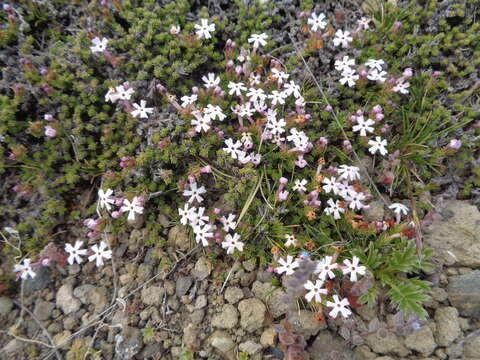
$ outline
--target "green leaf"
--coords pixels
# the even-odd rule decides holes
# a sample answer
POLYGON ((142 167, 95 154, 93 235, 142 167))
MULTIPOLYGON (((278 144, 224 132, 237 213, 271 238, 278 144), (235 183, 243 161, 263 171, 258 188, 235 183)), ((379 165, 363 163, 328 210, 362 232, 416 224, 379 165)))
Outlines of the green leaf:
POLYGON ((394 284, 393 281, 388 282, 391 288, 387 294, 399 309, 401 311, 406 315, 411 314, 415 314, 424 320, 428 315, 425 309, 420 304, 430 298, 425 292, 425 284, 420 285, 419 280, 413 279, 402 279, 403 283, 394 284))

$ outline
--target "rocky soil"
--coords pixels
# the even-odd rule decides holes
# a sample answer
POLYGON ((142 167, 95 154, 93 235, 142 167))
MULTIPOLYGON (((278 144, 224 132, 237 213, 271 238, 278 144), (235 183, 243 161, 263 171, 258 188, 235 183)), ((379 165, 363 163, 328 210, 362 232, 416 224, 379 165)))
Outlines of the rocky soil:
MULTIPOLYGON (((2 359, 82 359, 87 350, 103 359, 238 359, 240 353, 248 354, 250 359, 271 359, 279 356, 278 335, 274 326, 284 317, 290 306, 284 299, 284 291, 271 285, 272 273, 258 267, 255 261, 238 261, 227 268, 215 263, 189 240, 185 228, 177 226, 169 229, 167 249, 162 253, 152 249, 145 252, 141 246, 142 230, 133 230, 128 240, 116 250, 114 262, 98 271, 92 263, 65 267, 43 268, 36 278, 23 282, 23 295, 16 298, 0 297, 0 322, 15 336, 2 332, 0 337, 2 359), (173 266, 169 272, 164 272, 161 265, 168 259, 173 266), (188 349, 196 351, 188 358, 188 349)), ((375 360, 413 359, 432 360, 458 359, 469 360, 480 359, 480 211, 467 201, 446 201, 440 215, 424 233, 424 243, 435 250, 435 268, 425 276, 432 284, 431 300, 426 304, 430 317, 416 333, 403 337, 391 332, 366 336, 361 346, 346 345, 336 323, 320 323, 315 321, 313 312, 307 308, 296 311, 293 322, 307 341, 310 359, 327 360, 332 350, 336 350, 340 359, 375 360)), ((379 303, 375 308, 357 307, 357 329, 363 329, 374 316, 391 326, 393 316, 385 304, 379 303)))

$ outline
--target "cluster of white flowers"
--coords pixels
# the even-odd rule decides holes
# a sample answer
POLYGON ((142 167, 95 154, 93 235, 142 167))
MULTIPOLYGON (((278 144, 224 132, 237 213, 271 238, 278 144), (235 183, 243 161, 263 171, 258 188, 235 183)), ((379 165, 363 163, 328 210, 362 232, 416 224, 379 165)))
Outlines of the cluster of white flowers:
MULTIPOLYGON (((111 259, 112 255, 112 251, 108 249, 108 245, 105 241, 101 241, 99 246, 96 244, 91 246, 90 250, 93 254, 88 257, 88 261, 95 261, 97 268, 104 265, 103 259, 111 259)), ((76 241, 74 245, 67 243, 65 246, 65 250, 69 255, 67 259, 68 262, 71 266, 75 263, 81 264, 83 261, 82 256, 86 256, 88 252, 86 249, 82 249, 83 241, 76 241)))
POLYGON ((135 220, 135 214, 142 214, 144 209, 143 204, 143 198, 135 196, 131 201, 125 198, 113 198, 113 189, 108 189, 104 192, 103 189, 99 189, 98 194, 99 199, 98 202, 98 208, 101 209, 105 208, 109 213, 113 204, 119 206, 119 209, 111 213, 114 218, 116 218, 128 211, 128 215, 127 219, 131 221, 135 220))
MULTIPOLYGON (((310 279, 304 284, 304 288, 309 291, 305 295, 306 300, 310 302, 314 299, 317 303, 321 303, 323 298, 328 295, 328 290, 323 288, 325 280, 333 279, 337 276, 334 271, 340 271, 344 275, 349 274, 349 279, 352 283, 358 281, 358 275, 365 275, 366 271, 366 267, 361 265, 359 257, 353 256, 352 260, 345 259, 342 265, 335 263, 332 256, 328 256, 317 262, 314 274, 318 274, 318 278, 313 283, 310 279)), ((326 306, 333 309, 328 314, 336 319, 339 312, 345 318, 351 315, 351 310, 347 308, 349 304, 348 298, 340 299, 337 294, 333 294, 333 302, 327 300, 326 306)), ((300 266, 299 261, 289 254, 286 259, 280 258, 277 262, 282 266, 278 266, 275 271, 280 274, 284 273, 288 276, 293 274, 296 268, 300 266)), ((287 241, 291 241, 291 235, 286 235, 287 241)))
MULTIPOLYGON (((201 195, 207 192, 204 186, 198 187, 197 182, 191 182, 188 189, 184 190, 183 195, 189 197, 188 201, 183 207, 178 209, 180 217, 180 223, 183 225, 190 225, 195 235, 196 242, 201 243, 205 247, 209 245, 209 239, 221 237, 221 232, 214 233, 218 227, 205 212, 205 207, 197 207, 188 205, 194 203, 200 205, 204 199, 201 195)), ((223 248, 227 248, 227 254, 233 254, 236 249, 241 252, 244 245, 240 240, 240 235, 234 232, 237 226, 235 219, 235 215, 230 213, 227 217, 224 216, 219 219, 223 226, 222 228, 225 233, 224 240, 221 244, 223 248)))

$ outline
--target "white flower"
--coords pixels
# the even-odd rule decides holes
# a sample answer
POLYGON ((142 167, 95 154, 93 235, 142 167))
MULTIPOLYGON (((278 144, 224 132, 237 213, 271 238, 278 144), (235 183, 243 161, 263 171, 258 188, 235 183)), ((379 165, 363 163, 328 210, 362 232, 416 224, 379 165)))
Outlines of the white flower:
POLYGON ((367 76, 368 79, 372 81, 377 81, 381 83, 383 83, 386 81, 386 77, 387 73, 384 71, 379 72, 377 69, 372 69, 367 76))
POLYGON ((353 210, 357 209, 360 210, 366 206, 362 203, 366 198, 365 194, 361 192, 353 192, 355 193, 345 195, 345 199, 348 203, 349 201, 349 207, 353 210))
POLYGON ((214 106, 210 104, 208 104, 206 108, 204 110, 204 116, 209 118, 211 120, 215 120, 215 118, 217 118, 221 121, 223 121, 226 117, 226 116, 223 112, 220 106, 216 105, 214 106))
POLYGON ((196 242, 198 243, 202 242, 202 244, 204 247, 208 246, 208 238, 213 238, 212 227, 210 224, 206 224, 202 227, 201 225, 197 225, 193 227, 193 230, 195 234, 196 238, 196 242))
POLYGON ((329 307, 334 308, 330 311, 329 315, 333 317, 334 318, 336 318, 339 312, 341 313, 342 317, 347 318, 350 314, 351 316, 351 312, 352 311, 345 307, 349 305, 349 302, 347 298, 345 298, 341 300, 339 299, 338 295, 333 295, 333 298, 334 302, 327 301, 326 305, 329 307))
POLYGON ((355 59, 348 58, 350 57, 348 56, 342 56, 344 57, 340 60, 336 60, 335 63, 335 69, 342 72, 348 70, 352 70, 351 67, 351 66, 355 65, 355 59))
POLYGON ((250 117, 254 114, 255 110, 253 108, 252 110, 251 104, 250 102, 247 103, 240 106, 240 111, 238 115, 243 118, 244 117, 250 117))
POLYGON ((190 96, 185 96, 181 97, 182 104, 180 105, 185 108, 187 106, 195 103, 197 99, 198 98, 196 94, 194 94, 190 96))
POLYGON ((249 144, 253 144, 252 138, 252 134, 249 132, 242 132, 241 137, 241 142, 245 144, 245 145, 249 144))
POLYGON ((408 88, 410 87, 410 83, 409 82, 405 82, 398 80, 397 79, 397 84, 391 89, 395 92, 399 92, 405 95, 409 93, 408 88))
POLYGON ((179 214, 181 217, 180 222, 182 225, 186 225, 190 222, 191 222, 193 217, 196 216, 196 208, 194 207, 189 208, 189 206, 187 202, 186 204, 185 202, 183 210, 182 208, 178 208, 179 214))
POLYGON ((268 98, 272 100, 272 102, 271 100, 272 105, 280 104, 284 104, 285 102, 285 98, 283 92, 280 92, 274 89, 270 95, 268 95, 268 98))
POLYGON ((97 267, 102 266, 104 265, 103 258, 107 259, 111 259, 112 255, 112 251, 110 250, 105 250, 107 247, 107 243, 103 241, 101 241, 100 246, 97 246, 96 244, 91 247, 91 251, 95 253, 87 258, 90 262, 96 260, 96 265, 97 267))
POLYGON ((315 285, 312 281, 308 280, 304 285, 305 290, 306 289, 310 291, 305 295, 306 300, 309 302, 314 298, 317 303, 321 303, 321 295, 327 295, 328 291, 325 289, 320 288, 323 286, 323 281, 319 280, 316 280, 315 285))
POLYGON ((363 30, 369 30, 369 24, 371 20, 369 18, 363 17, 357 21, 359 28, 363 28, 363 30))
POLYGON ((318 274, 319 279, 323 281, 324 280, 328 278, 332 279, 336 277, 332 270, 339 268, 337 263, 332 263, 332 256, 326 256, 325 258, 320 261, 319 262, 316 267, 316 269, 314 272, 315 274, 319 273, 318 274))
POLYGON ((236 216, 234 214, 230 213, 228 216, 228 217, 223 216, 220 220, 224 226, 223 225, 223 230, 227 232, 230 230, 235 230, 237 224, 234 220, 236 216))
POLYGON ((245 94, 249 97, 249 101, 251 102, 255 101, 262 100, 264 101, 266 98, 267 97, 262 89, 249 88, 247 94, 245 94))
POLYGON ((120 85, 115 88, 118 98, 122 100, 130 100, 134 92, 133 88, 129 87, 127 90, 123 85, 120 85))
POLYGON ((286 234, 285 233, 285 238, 286 240, 284 245, 286 246, 284 247, 296 246, 296 239, 294 235, 286 234))
POLYGON ((199 204, 203 201, 203 197, 200 195, 206 193, 206 190, 204 186, 199 187, 198 189, 197 184, 196 182, 190 184, 189 189, 184 191, 183 194, 184 196, 188 196, 190 197, 187 203, 191 203, 196 200, 199 204))
POLYGON ((251 156, 247 153, 244 151, 239 151, 238 157, 238 161, 242 164, 246 164, 251 161, 251 156))
POLYGON ((222 248, 227 248, 227 254, 233 254, 235 250, 235 248, 239 250, 239 251, 243 251, 243 249, 244 243, 239 241, 240 237, 240 235, 236 233, 234 233, 234 235, 227 234, 225 237, 225 241, 221 242, 222 248))
POLYGON ((242 95, 242 91, 246 91, 247 89, 242 82, 235 83, 235 82, 230 81, 227 86, 231 90, 229 90, 228 94, 231 95, 235 94, 237 96, 241 96, 242 95))
POLYGON ((388 154, 388 150, 386 148, 387 144, 387 140, 382 138, 378 136, 375 137, 376 140, 370 140, 368 141, 368 145, 370 145, 369 151, 371 154, 375 154, 379 150, 380 154, 384 156, 384 155, 388 154))
POLYGON ((294 269, 300 266, 297 260, 294 261, 292 256, 288 255, 286 259, 286 261, 282 258, 281 257, 278 261, 282 266, 276 268, 276 272, 279 274, 286 273, 286 275, 291 275, 294 273, 294 269))
POLYGON ((367 132, 372 133, 374 131, 374 127, 372 125, 376 124, 375 123, 372 119, 368 119, 365 121, 363 116, 358 116, 357 119, 357 125, 353 126, 353 128, 352 128, 354 132, 360 131, 360 136, 366 136, 367 132))
POLYGON ((92 43, 95 45, 90 47, 92 53, 101 52, 105 51, 107 46, 108 40, 109 39, 105 38, 100 39, 99 37, 94 37, 96 38, 92 39, 92 43))
POLYGON ((329 215, 333 214, 335 219, 337 220, 341 218, 340 213, 344 213, 345 211, 340 205, 338 200, 334 202, 333 199, 329 199, 326 203, 330 206, 326 208, 323 211, 329 215))
POLYGON ((253 46, 255 49, 259 47, 260 46, 265 46, 267 43, 266 39, 268 38, 268 35, 264 33, 260 33, 262 34, 252 34, 248 39, 248 43, 253 43, 253 46))
POLYGON ((202 79, 204 81, 206 89, 207 88, 214 88, 219 85, 220 81, 220 78, 213 73, 208 73, 207 76, 203 76, 202 79))
POLYGON ((138 205, 138 197, 134 197, 131 203, 128 199, 124 199, 123 204, 122 208, 121 206, 121 211, 125 212, 129 212, 128 216, 128 220, 133 220, 135 219, 135 215, 136 213, 141 214, 143 214, 143 207, 138 205))
POLYGON ((284 93, 288 96, 289 96, 293 94, 295 98, 299 98, 301 95, 300 91, 300 87, 301 86, 297 85, 293 80, 288 83, 285 83, 284 86, 284 93))
POLYGON ((215 31, 215 24, 208 24, 208 19, 201 19, 201 25, 197 24, 195 25, 196 33, 199 39, 203 38, 208 39, 212 37, 210 33, 215 31))
POLYGON ((83 241, 78 241, 77 239, 74 246, 68 243, 65 246, 65 250, 69 255, 67 260, 70 265, 73 265, 76 261, 79 265, 80 264, 84 261, 83 260, 80 256, 84 256, 88 253, 86 249, 79 249, 83 246, 83 241))
POLYGON ((261 82, 261 76, 260 74, 256 74, 252 72, 249 77, 249 82, 250 86, 252 86, 259 85, 261 82))
POLYGON ((283 84, 284 80, 286 80, 289 78, 289 74, 286 73, 277 69, 278 68, 274 68, 271 70, 273 74, 273 76, 276 80, 277 79, 278 84, 281 85, 283 84))
POLYGON ((394 203, 389 206, 389 207, 395 214, 399 215, 404 214, 402 215, 407 215, 409 211, 409 208, 406 206, 400 203, 394 203))
POLYGON ((353 39, 350 35, 350 31, 343 31, 339 29, 339 30, 336 31, 335 36, 333 40, 334 46, 337 46, 342 45, 343 48, 347 48, 349 45, 349 43, 353 41, 353 39))
POLYGON ((323 29, 327 26, 327 22, 325 20, 325 16, 322 12, 317 16, 314 12, 310 17, 307 22, 310 26, 311 24, 311 29, 314 33, 318 31, 318 29, 323 29))
POLYGON ((99 189, 98 193, 100 209, 105 207, 109 212, 111 208, 111 204, 115 204, 115 200, 110 196, 114 193, 112 189, 107 189, 104 193, 103 189, 99 189))
POLYGON ((208 216, 204 215, 205 209, 204 207, 200 207, 197 209, 198 208, 193 208, 194 210, 190 218, 190 224, 193 228, 194 227, 198 225, 205 225, 210 220, 208 216))
POLYGON ((346 82, 349 87, 353 87, 358 79, 359 79, 359 75, 357 75, 355 70, 353 69, 347 69, 343 71, 341 75, 342 76, 339 81, 343 86, 344 84, 345 86, 346 82))
POLYGON ((360 178, 360 170, 358 167, 345 165, 340 165, 337 171, 340 174, 339 179, 345 179, 351 181, 359 180, 360 178))
POLYGON ((240 154, 240 150, 239 149, 242 145, 243 144, 239 141, 237 140, 234 144, 233 139, 229 138, 230 139, 225 140, 225 145, 228 147, 223 148, 224 151, 229 154, 233 159, 237 159, 238 158, 240 154))
POLYGON ((148 118, 148 114, 150 114, 153 112, 154 108, 146 108, 146 102, 145 100, 141 100, 139 105, 136 103, 133 104, 133 108, 134 106, 135 110, 131 111, 132 116, 137 117, 144 118, 148 118))
POLYGON ((335 177, 330 177, 332 178, 324 178, 322 181, 323 184, 326 184, 321 188, 327 193, 329 193, 333 191, 334 194, 338 194, 339 190, 339 183, 335 177))
POLYGON ((378 71, 382 71, 382 65, 386 64, 385 63, 382 59, 370 59, 364 64, 367 66, 372 69, 377 69, 378 71))
POLYGON ((31 260, 32 259, 27 258, 23 260, 23 264, 15 264, 14 267, 13 271, 16 272, 20 272, 20 278, 24 280, 28 279, 28 277, 29 277, 33 279, 36 275, 36 274, 32 269, 31 264, 30 266, 31 260))
POLYGON ((170 34, 175 35, 179 34, 181 30, 180 26, 172 25, 169 31, 170 34))
POLYGON ((195 118, 191 121, 191 125, 196 127, 195 128, 195 132, 199 133, 203 130, 205 132, 207 132, 210 128, 210 123, 211 125, 210 118, 207 116, 202 116, 202 114, 198 111, 194 111, 193 114, 195 118))
POLYGON ((345 264, 346 268, 342 269, 343 274, 347 274, 350 273, 350 281, 355 282, 357 281, 357 274, 364 275, 366 271, 366 267, 364 266, 359 266, 359 261, 361 260, 357 257, 353 255, 352 261, 351 263, 349 259, 346 259, 342 262, 345 264))
POLYGON ((284 131, 285 133, 285 128, 286 124, 285 120, 283 118, 278 120, 274 119, 269 120, 266 126, 270 131, 273 134, 271 135, 282 134, 284 131))
POLYGON ((298 132, 296 128, 291 128, 290 131, 291 135, 287 136, 287 140, 294 143, 295 147, 300 151, 305 152, 310 144, 308 136, 302 131, 298 132))
POLYGON ((303 180, 296 179, 294 182, 295 186, 294 184, 293 190, 296 191, 300 192, 304 192, 308 189, 304 186, 309 182, 305 179, 301 179, 303 180))
POLYGON ((109 88, 109 89, 106 95, 105 96, 105 101, 107 102, 109 101, 113 103, 119 99, 119 95, 115 92, 115 88, 109 88))

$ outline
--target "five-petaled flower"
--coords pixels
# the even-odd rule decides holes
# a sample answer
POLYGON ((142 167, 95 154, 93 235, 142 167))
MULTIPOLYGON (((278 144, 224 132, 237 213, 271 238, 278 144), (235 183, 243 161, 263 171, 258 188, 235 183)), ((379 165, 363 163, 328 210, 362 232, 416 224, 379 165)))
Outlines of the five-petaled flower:
POLYGON ((139 206, 139 198, 135 196, 131 202, 128 199, 124 199, 122 208, 121 209, 122 212, 129 212, 128 216, 128 220, 131 221, 135 219, 135 215, 136 213, 141 214, 143 213, 143 206, 139 206))
POLYGON ((241 150, 239 150, 242 145, 242 143, 237 140, 234 144, 233 139, 230 138, 225 140, 225 143, 226 147, 222 149, 234 159, 237 159, 240 155, 241 154, 241 150))
POLYGON ((325 280, 328 278, 332 279, 336 277, 332 270, 339 268, 337 263, 332 263, 333 257, 331 256, 327 256, 319 262, 316 267, 315 273, 318 273, 318 276, 321 281, 325 280))
POLYGON ((23 263, 19 264, 15 264, 14 267, 13 271, 15 272, 19 272, 20 274, 19 275, 21 279, 25 280, 29 278, 29 277, 33 279, 36 275, 36 274, 32 269, 31 263, 31 259, 27 258, 23 260, 23 263))
POLYGON ((374 128, 372 125, 376 124, 374 123, 376 122, 371 119, 369 119, 365 120, 363 116, 358 116, 357 119, 357 125, 353 126, 352 130, 355 132, 360 132, 360 136, 366 136, 368 131, 370 133, 374 132, 374 128))
POLYGON ((90 47, 92 53, 101 52, 105 51, 108 43, 108 39, 107 38, 103 38, 101 39, 98 37, 94 37, 96 38, 92 39, 92 43, 95 45, 90 47))
POLYGON ((73 265, 76 261, 79 265, 80 264, 84 261, 83 260, 80 256, 84 256, 88 253, 86 249, 80 249, 83 245, 83 241, 81 241, 77 240, 73 246, 69 243, 68 242, 65 246, 65 250, 69 255, 67 260, 70 265, 73 265))
POLYGON ((215 24, 210 24, 208 23, 208 19, 202 19, 200 20, 201 24, 195 24, 196 33, 198 38, 200 39, 202 38, 209 39, 212 37, 210 33, 215 31, 215 24))
POLYGON ((322 12, 318 15, 314 13, 312 13, 310 17, 307 21, 308 24, 311 25, 311 30, 316 33, 319 29, 323 29, 327 26, 327 22, 325 20, 325 16, 322 12))
POLYGON ((300 266, 298 261, 293 259, 292 255, 287 255, 286 261, 282 258, 281 257, 278 261, 282 266, 276 268, 276 272, 279 274, 286 273, 286 275, 291 275, 294 273, 294 269, 300 266))
POLYGON ((385 156, 384 155, 388 154, 388 150, 386 148, 387 144, 387 140, 382 138, 376 135, 375 140, 370 140, 368 141, 368 145, 370 145, 369 152, 373 154, 374 154, 378 151, 381 155, 385 156))
POLYGON ((346 306, 350 305, 348 299, 346 298, 340 300, 338 295, 333 295, 333 298, 334 302, 328 301, 326 302, 327 307, 331 307, 333 309, 328 313, 331 317, 335 318, 337 317, 339 312, 341 313, 342 317, 347 318, 352 313, 351 310, 346 307, 346 306))
POLYGON ((334 46, 339 46, 340 44, 343 48, 347 48, 349 45, 349 43, 353 41, 353 39, 350 35, 350 31, 343 31, 339 29, 339 30, 336 31, 335 36, 333 40, 334 46))
POLYGON ((206 193, 206 190, 204 186, 198 187, 196 182, 190 184, 189 189, 185 190, 183 193, 184 196, 188 196, 190 197, 188 201, 190 203, 191 203, 196 200, 199 204, 203 201, 203 197, 200 195, 206 193))
POLYGON ((314 284, 312 281, 308 280, 304 285, 305 290, 306 289, 310 291, 305 295, 306 300, 309 302, 314 298, 317 303, 321 303, 321 295, 327 295, 328 292, 327 289, 322 289, 323 283, 324 282, 320 280, 316 280, 314 284))
POLYGON ((364 275, 365 275, 366 271, 366 267, 358 264, 360 260, 358 257, 354 256, 353 257, 351 262, 349 259, 346 259, 342 262, 346 265, 345 266, 342 270, 343 275, 344 274, 350 274, 350 281, 355 282, 357 281, 357 274, 364 275))
POLYGON ((134 106, 135 110, 131 111, 132 116, 136 118, 137 117, 144 118, 148 118, 148 114, 150 114, 153 112, 154 108, 147 108, 146 106, 146 102, 145 100, 141 100, 140 103, 140 105, 136 103, 133 104, 133 108, 134 106))
POLYGON ((242 250, 243 252, 244 243, 240 241, 240 235, 234 232, 233 237, 230 233, 225 236, 225 241, 222 242, 222 248, 226 248, 227 250, 227 254, 233 254, 236 248, 237 249, 241 252, 242 250))
POLYGON ((294 235, 289 234, 285 234, 285 238, 286 240, 284 245, 286 246, 284 247, 296 246, 296 239, 294 235))
POLYGON ((100 246, 94 245, 91 248, 94 254, 88 257, 89 262, 96 260, 96 266, 99 267, 104 265, 104 263, 103 259, 111 259, 112 255, 112 251, 110 250, 106 250, 108 246, 106 242, 102 241, 101 240, 100 246))
POLYGON ((295 191, 300 192, 304 192, 308 189, 304 186, 309 182, 305 179, 296 179, 294 182, 295 185, 294 185, 292 189, 295 191))
POLYGON ((231 230, 235 230, 237 224, 235 221, 235 217, 237 217, 233 214, 231 212, 228 216, 228 217, 223 216, 220 220, 222 222, 223 226, 223 230, 227 232, 231 230))
POLYGON ((267 43, 266 39, 268 38, 268 35, 264 33, 260 33, 262 34, 252 34, 248 39, 248 43, 253 43, 253 46, 255 49, 261 46, 265 46, 267 43))

